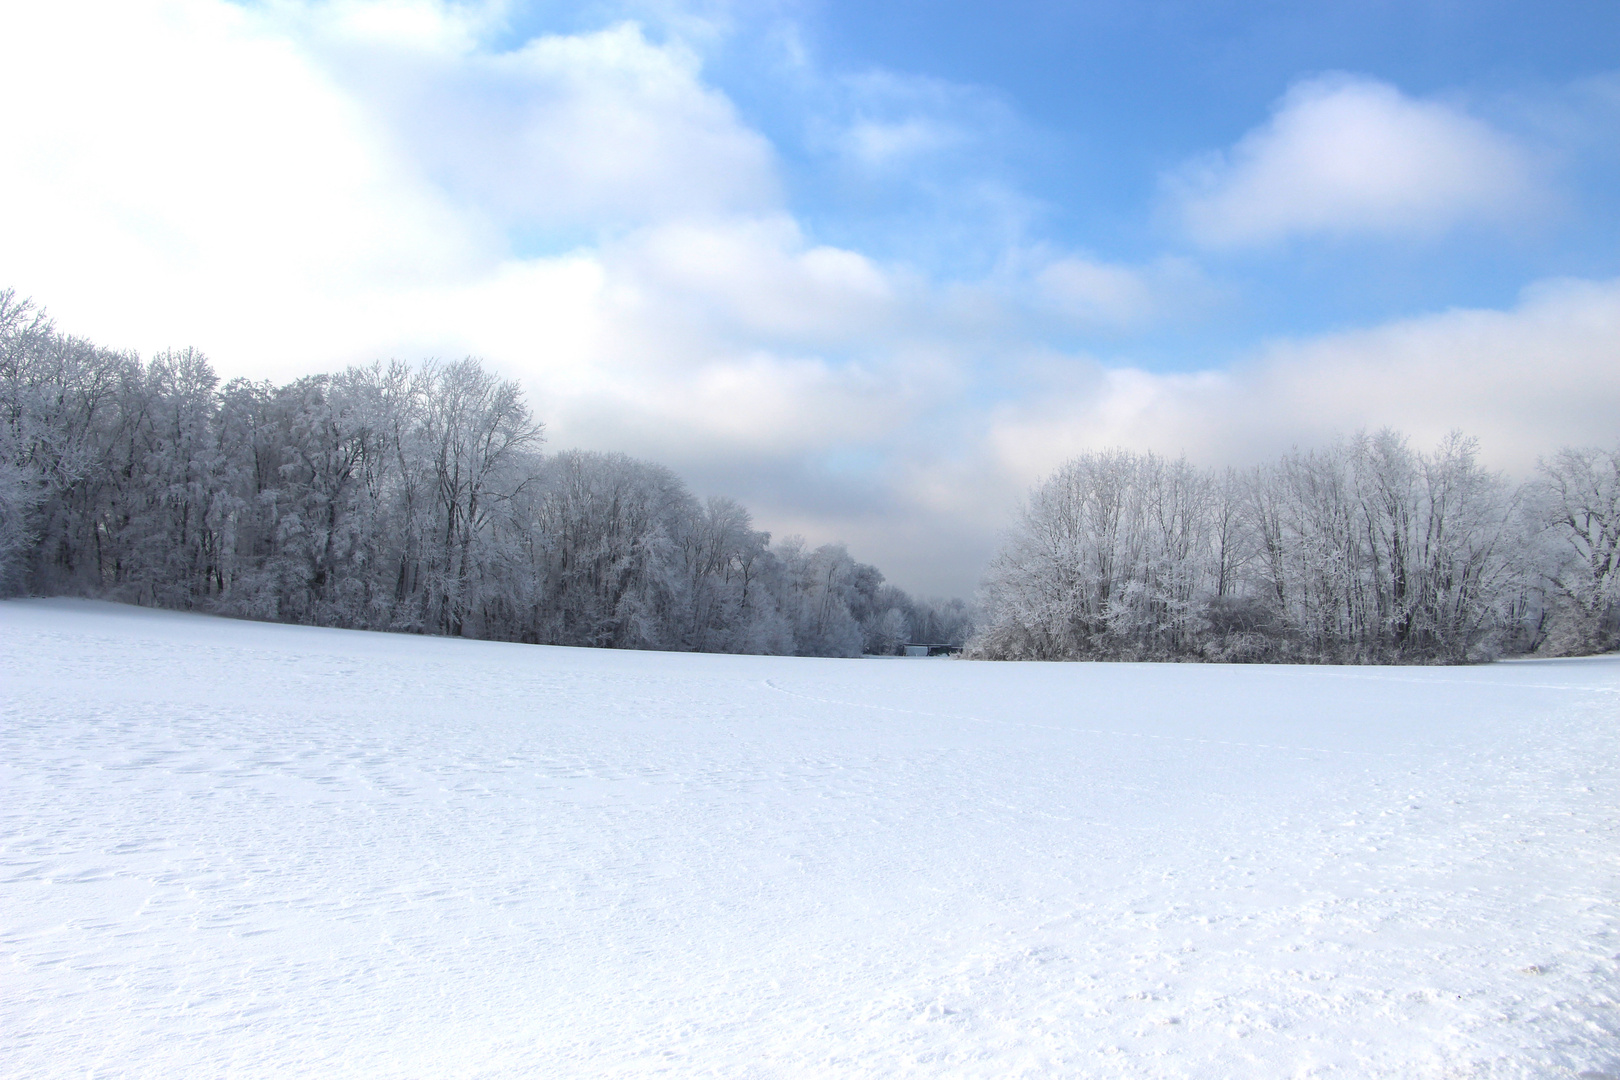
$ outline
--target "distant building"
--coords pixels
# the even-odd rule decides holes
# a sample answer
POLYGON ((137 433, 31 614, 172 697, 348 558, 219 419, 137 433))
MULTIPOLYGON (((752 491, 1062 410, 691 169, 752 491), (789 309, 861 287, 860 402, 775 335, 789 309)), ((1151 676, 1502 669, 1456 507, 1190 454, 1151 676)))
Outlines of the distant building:
POLYGON ((963 651, 963 646, 940 643, 928 644, 922 643, 907 643, 902 646, 904 657, 925 657, 948 656, 959 654, 963 651))

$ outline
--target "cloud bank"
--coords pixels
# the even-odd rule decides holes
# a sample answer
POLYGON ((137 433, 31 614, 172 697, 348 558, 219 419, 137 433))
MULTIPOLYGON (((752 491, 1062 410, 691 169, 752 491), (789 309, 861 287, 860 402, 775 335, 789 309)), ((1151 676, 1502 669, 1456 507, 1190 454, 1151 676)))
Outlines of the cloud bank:
POLYGON ((1620 281, 1551 280, 1528 287, 1512 309, 1453 310, 1362 329, 1273 342, 1244 364, 1222 371, 1167 375, 1099 365, 1048 368, 1045 397, 1001 407, 988 440, 1005 475, 1037 476, 1055 466, 1054 448, 1096 448, 1117 445, 1187 456, 1211 464, 1246 465, 1339 434, 1390 426, 1430 444, 1455 428, 1483 438, 1485 460, 1517 474, 1532 469, 1537 457, 1566 444, 1613 443, 1620 434, 1620 281))

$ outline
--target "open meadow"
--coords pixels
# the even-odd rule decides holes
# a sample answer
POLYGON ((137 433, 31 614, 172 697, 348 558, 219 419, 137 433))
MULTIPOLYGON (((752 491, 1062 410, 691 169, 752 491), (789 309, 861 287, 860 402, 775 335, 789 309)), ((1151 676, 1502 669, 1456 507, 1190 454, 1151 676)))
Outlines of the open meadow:
POLYGON ((0 602, 0 1074, 10 1077, 545 1077, 574 1076, 1620 1077, 1620 657, 1421 668, 999 663, 952 660, 837 660, 585 650, 268 625, 66 599, 0 602))

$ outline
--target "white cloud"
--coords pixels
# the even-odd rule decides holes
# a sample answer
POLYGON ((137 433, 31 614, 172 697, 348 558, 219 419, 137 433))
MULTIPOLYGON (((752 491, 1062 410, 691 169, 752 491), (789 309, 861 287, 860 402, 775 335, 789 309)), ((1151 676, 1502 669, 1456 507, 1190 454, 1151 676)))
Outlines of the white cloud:
POLYGON ((1194 241, 1216 247, 1273 243, 1294 235, 1433 234, 1465 221, 1506 219, 1523 213, 1535 205, 1534 165, 1528 152, 1504 134, 1446 103, 1411 99, 1383 82, 1338 75, 1305 81, 1290 89, 1267 124, 1250 132, 1228 152, 1194 161, 1167 179, 1167 188, 1194 241))
POLYGON ((676 217, 770 210, 781 200, 773 153, 763 138, 740 122, 728 98, 703 84, 698 57, 678 41, 655 45, 631 22, 591 34, 539 36, 513 52, 490 53, 452 22, 440 37, 359 36, 370 31, 369 22, 329 26, 318 21, 309 31, 348 90, 378 116, 431 179, 503 225, 549 229, 621 227, 676 217))
POLYGON ((899 121, 883 121, 863 118, 852 123, 843 135, 843 146, 847 156, 868 168, 881 169, 961 144, 965 139, 962 132, 933 118, 911 116, 899 121))
POLYGON ((707 341, 728 340, 743 346, 763 344, 845 344, 858 335, 878 332, 892 316, 897 297, 897 282, 867 258, 847 249, 807 245, 796 222, 785 214, 720 222, 677 222, 658 226, 606 247, 604 255, 613 268, 626 308, 670 331, 677 325, 699 328, 707 341))
POLYGON ((738 121, 727 99, 702 83, 695 59, 677 43, 654 47, 632 25, 571 37, 543 37, 512 53, 492 54, 477 44, 499 12, 431 1, 242 7, 217 0, 82 0, 10 11, 0 43, 0 96, 30 105, 14 112, 0 164, 0 199, 18 211, 0 217, 0 246, 8 281, 47 302, 65 326, 109 343, 150 351, 182 340, 205 347, 225 367, 259 376, 284 376, 390 347, 408 351, 465 341, 516 344, 520 326, 532 334, 523 355, 589 334, 577 305, 562 311, 544 287, 571 298, 601 268, 575 255, 552 260, 513 257, 529 230, 558 230, 579 240, 647 223, 778 213, 774 162, 766 141, 738 121), (471 308, 487 319, 458 326, 457 313, 471 308), (536 286, 528 297, 513 294, 516 281, 536 286), (545 327, 530 317, 549 310, 545 327))
POLYGON ((1026 293, 1035 310, 1056 315, 1070 327, 1096 332, 1131 331, 1199 315, 1213 304, 1220 292, 1189 259, 1167 256, 1136 266, 1098 260, 1084 255, 1072 254, 1054 258, 1032 270, 1029 282, 1017 281, 1016 289, 1026 293))
POLYGON ((1154 306, 1152 290, 1141 272, 1128 267, 1072 256, 1053 261, 1036 275, 1035 283, 1042 297, 1075 322, 1125 326, 1139 323, 1150 314, 1154 306))
POLYGON ((819 75, 801 53, 794 69, 811 118, 808 139, 811 148, 830 155, 850 174, 879 184, 927 178, 927 187, 951 186, 939 166, 949 160, 956 184, 966 176, 981 184, 986 173, 993 173, 1012 144, 1028 137, 1016 114, 993 90, 881 69, 833 78, 819 75))
POLYGON ((1620 281, 1553 280, 1528 288, 1515 308, 1447 311, 1358 330, 1277 342, 1243 365, 1219 373, 1157 374, 1131 369, 1108 369, 1091 361, 1050 358, 1028 375, 1041 392, 998 408, 987 430, 987 454, 1006 483, 1027 484, 1079 451, 1120 445, 1173 455, 1184 452, 1201 463, 1247 465, 1270 459, 1295 445, 1308 447, 1363 428, 1394 427, 1427 444, 1456 428, 1480 438, 1485 459, 1523 476, 1538 457, 1565 445, 1614 442, 1620 435, 1620 281))
POLYGON ((1325 430, 1390 425, 1432 442, 1453 427, 1481 437, 1486 458, 1515 471, 1528 470, 1536 457, 1564 445, 1613 442, 1620 437, 1620 281, 1597 282, 1567 279, 1542 282, 1526 289, 1512 310, 1462 309, 1397 321, 1378 327, 1277 344, 1267 351, 1256 372, 1260 394, 1293 414, 1287 425, 1302 442, 1325 430))
POLYGON ((355 105, 294 44, 252 12, 209 0, 31 5, 9 12, 0 44, 0 98, 30 104, 13 112, 0 165, 0 246, 10 280, 47 301, 75 329, 112 343, 154 348, 197 333, 225 348, 244 343, 254 359, 344 333, 345 309, 370 292, 413 288, 474 273, 490 263, 491 236, 434 188, 422 182, 355 105))

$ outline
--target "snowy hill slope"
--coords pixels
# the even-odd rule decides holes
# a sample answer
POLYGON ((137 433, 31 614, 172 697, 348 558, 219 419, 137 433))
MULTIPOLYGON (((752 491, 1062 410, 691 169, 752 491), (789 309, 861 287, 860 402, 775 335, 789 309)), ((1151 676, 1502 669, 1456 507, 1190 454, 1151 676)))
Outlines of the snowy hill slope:
POLYGON ((587 651, 263 625, 69 600, 0 603, 0 1073, 9 1076, 934 1076, 1620 1076, 1620 660, 1609 658, 1440 669, 994 664, 936 660, 850 661, 587 651))

